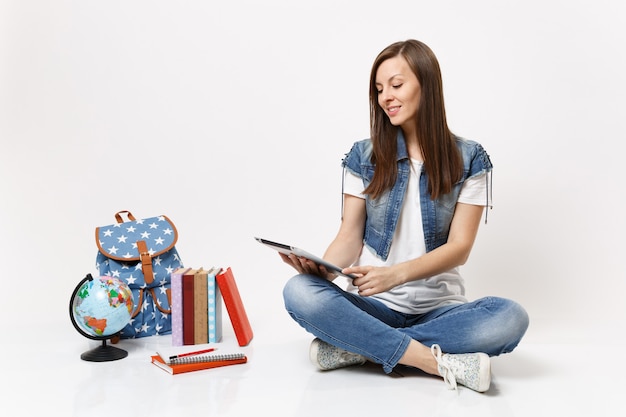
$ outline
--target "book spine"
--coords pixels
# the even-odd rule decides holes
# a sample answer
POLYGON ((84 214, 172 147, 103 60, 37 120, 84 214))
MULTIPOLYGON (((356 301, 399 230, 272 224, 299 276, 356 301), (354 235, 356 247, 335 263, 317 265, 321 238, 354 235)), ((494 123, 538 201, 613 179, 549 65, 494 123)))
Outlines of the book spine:
POLYGON ((217 343, 221 341, 222 335, 222 299, 220 291, 216 284, 215 272, 213 272, 208 274, 207 279, 207 305, 208 327, 208 343, 217 343))
POLYGON ((208 343, 208 271, 201 270, 195 274, 194 279, 194 344, 204 344, 208 343))
POLYGON ((253 332, 244 306, 233 274, 230 267, 216 276, 216 280, 221 293, 237 339, 240 346, 248 345, 253 337, 253 332))
POLYGON ((195 273, 191 273, 189 272, 182 276, 183 300, 183 345, 194 345, 194 279, 195 273))
POLYGON ((172 346, 183 346, 183 301, 182 278, 183 275, 186 270, 179 270, 174 271, 171 275, 171 288, 172 302, 171 309, 172 331, 172 346))

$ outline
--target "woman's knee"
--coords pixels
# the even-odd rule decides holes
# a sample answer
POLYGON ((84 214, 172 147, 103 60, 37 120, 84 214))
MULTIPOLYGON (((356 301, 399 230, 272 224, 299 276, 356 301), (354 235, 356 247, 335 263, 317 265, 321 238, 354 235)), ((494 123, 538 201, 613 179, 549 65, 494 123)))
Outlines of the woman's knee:
POLYGON ((508 307, 505 311, 508 325, 512 332, 518 335, 519 339, 524 335, 529 325, 529 316, 526 310, 518 303, 512 300, 508 300, 508 307))
POLYGON ((314 309, 320 304, 319 296, 321 287, 326 286, 324 280, 321 278, 305 274, 298 274, 289 279, 286 283, 283 289, 283 297, 286 309, 290 312, 314 309))
POLYGON ((283 289, 283 296, 285 300, 290 300, 294 299, 296 300, 301 299, 306 294, 311 292, 308 289, 310 285, 309 276, 304 274, 298 274, 289 279, 286 283, 283 289))
POLYGON ((529 326, 529 316, 525 309, 518 303, 514 301, 506 299, 500 299, 501 305, 497 320, 497 326, 494 326, 500 339, 501 353, 507 353, 513 351, 517 346, 526 332, 529 326))
POLYGON ((284 286, 283 291, 283 297, 286 307, 289 309, 288 305, 290 304, 292 300, 296 300, 300 299, 303 292, 303 280, 300 280, 298 274, 288 280, 284 286))

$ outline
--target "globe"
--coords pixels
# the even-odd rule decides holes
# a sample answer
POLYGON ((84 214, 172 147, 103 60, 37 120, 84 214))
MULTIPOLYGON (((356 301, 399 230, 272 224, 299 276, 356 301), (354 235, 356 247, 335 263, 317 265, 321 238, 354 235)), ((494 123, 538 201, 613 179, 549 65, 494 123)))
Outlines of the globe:
POLYGON ((89 274, 75 287, 70 300, 70 318, 77 331, 87 338, 102 341, 102 346, 84 353, 80 357, 85 360, 99 361, 115 360, 127 356, 127 351, 107 345, 106 341, 119 333, 130 321, 134 305, 132 293, 127 284, 116 278, 108 276, 101 276, 95 279, 89 274))

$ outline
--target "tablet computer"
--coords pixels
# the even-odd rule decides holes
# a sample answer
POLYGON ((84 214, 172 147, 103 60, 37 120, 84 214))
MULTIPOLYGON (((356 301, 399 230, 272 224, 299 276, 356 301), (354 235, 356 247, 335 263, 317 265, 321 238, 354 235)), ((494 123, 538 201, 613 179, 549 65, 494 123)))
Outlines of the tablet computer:
POLYGON ((352 279, 357 277, 355 275, 349 274, 345 274, 340 271, 343 269, 319 257, 299 248, 289 245, 268 240, 263 238, 255 237, 255 239, 262 244, 271 248, 281 253, 288 255, 293 254, 297 256, 306 258, 320 265, 323 265, 327 270, 352 279))

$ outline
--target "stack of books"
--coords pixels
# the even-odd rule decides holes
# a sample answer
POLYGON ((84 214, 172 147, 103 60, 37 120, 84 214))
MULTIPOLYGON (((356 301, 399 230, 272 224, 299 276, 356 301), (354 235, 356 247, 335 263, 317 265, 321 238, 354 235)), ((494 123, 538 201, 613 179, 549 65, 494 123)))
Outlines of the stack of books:
POLYGON ((225 269, 214 267, 207 270, 203 268, 179 268, 171 274, 171 287, 172 301, 171 305, 172 331, 172 346, 195 345, 220 342, 222 338, 222 301, 225 306, 240 346, 248 345, 253 337, 253 333, 231 267, 225 269))

